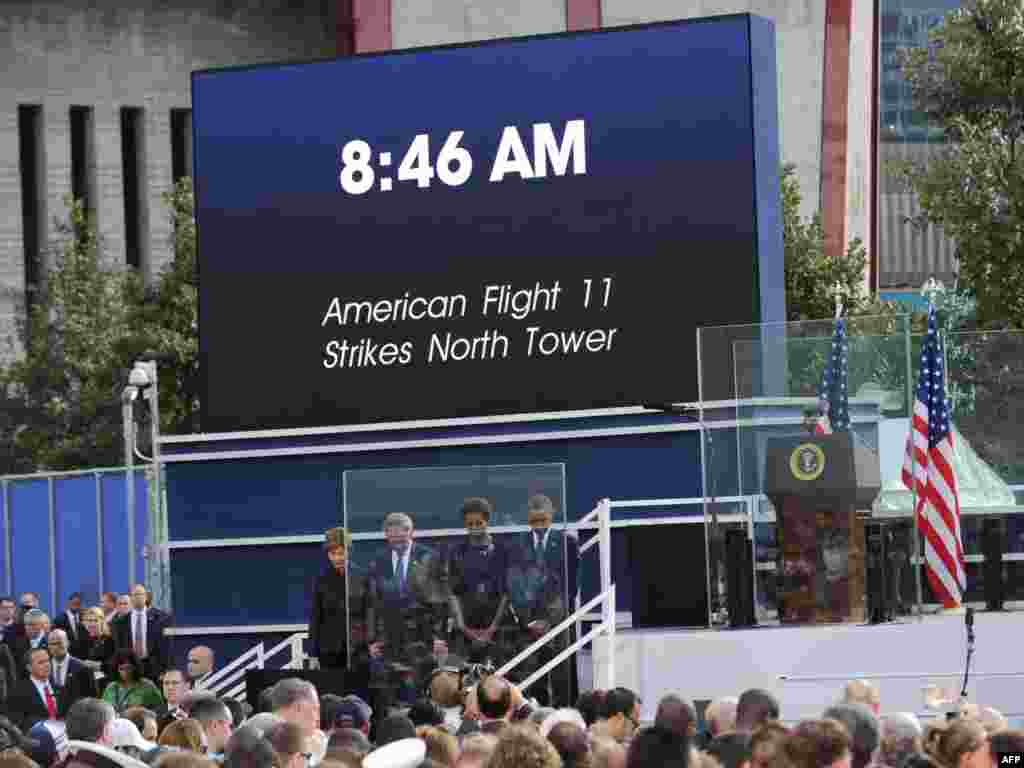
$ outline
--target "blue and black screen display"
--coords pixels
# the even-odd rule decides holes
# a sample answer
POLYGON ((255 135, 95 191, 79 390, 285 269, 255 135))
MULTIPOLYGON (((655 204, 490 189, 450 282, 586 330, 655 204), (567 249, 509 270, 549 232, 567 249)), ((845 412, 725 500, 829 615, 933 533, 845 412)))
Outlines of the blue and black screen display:
POLYGON ((203 431, 214 432, 584 409, 697 399, 696 327, 782 318, 774 36, 768 21, 737 16, 304 63, 196 72, 193 77, 195 183, 199 234, 203 431))

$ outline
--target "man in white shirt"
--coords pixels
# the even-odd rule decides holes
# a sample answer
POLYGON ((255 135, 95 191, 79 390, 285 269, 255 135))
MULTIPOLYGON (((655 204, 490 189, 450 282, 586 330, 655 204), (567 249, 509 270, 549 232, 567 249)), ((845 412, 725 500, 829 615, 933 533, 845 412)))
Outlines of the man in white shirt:
POLYGON ((66 633, 72 654, 79 656, 84 655, 87 644, 86 637, 87 633, 81 623, 80 615, 82 596, 77 592, 70 595, 67 601, 65 611, 54 619, 53 628, 62 630, 66 633))
POLYGON ((49 678, 51 670, 49 652, 45 647, 29 650, 27 665, 29 677, 20 681, 15 687, 8 699, 7 706, 9 717, 22 731, 27 733, 35 723, 46 720, 56 720, 59 716, 59 707, 56 694, 53 689, 49 678))
POLYGON ((145 676, 153 680, 158 680, 166 666, 169 655, 164 631, 165 627, 160 614, 147 607, 147 592, 143 585, 139 584, 133 587, 131 595, 131 609, 128 614, 115 620, 111 628, 117 650, 131 650, 142 662, 145 676))
POLYGON ((163 692, 166 703, 166 711, 158 716, 158 725, 160 731, 174 720, 183 719, 189 716, 182 706, 182 702, 190 690, 189 684, 182 671, 175 668, 165 670, 161 680, 163 692))
POLYGON ((25 614, 26 633, 29 643, 30 649, 41 648, 46 648, 46 631, 49 625, 49 617, 42 611, 38 609, 32 609, 25 614))
POLYGON ((48 635, 48 647, 51 657, 51 666, 50 681, 57 695, 60 714, 63 717, 74 703, 83 698, 99 696, 92 670, 68 652, 69 640, 66 633, 60 629, 55 629, 48 635))

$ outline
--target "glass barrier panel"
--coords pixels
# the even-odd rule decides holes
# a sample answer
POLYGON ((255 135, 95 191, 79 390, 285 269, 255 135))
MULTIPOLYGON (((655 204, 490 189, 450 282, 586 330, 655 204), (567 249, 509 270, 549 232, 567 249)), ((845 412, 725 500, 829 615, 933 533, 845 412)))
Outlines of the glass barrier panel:
POLYGON ((1024 341, 1024 333, 1017 331, 969 331, 943 334, 948 383, 947 389, 953 420, 958 492, 961 508, 961 526, 967 566, 967 597, 970 602, 986 603, 1001 590, 1005 607, 1014 607, 1024 590, 1015 558, 1024 548, 1024 494, 1017 488, 1024 480, 1024 341), (1002 562, 992 570, 986 567, 986 548, 1002 562), (986 584, 986 576, 1002 583, 986 584))
MULTIPOLYGON (((705 449, 705 485, 728 478, 739 496, 748 498, 753 596, 745 588, 734 594, 727 579, 722 603, 734 626, 781 621, 785 623, 864 622, 875 609, 879 617, 900 611, 894 586, 879 585, 888 595, 867 603, 869 557, 898 557, 896 550, 875 551, 884 543, 897 540, 887 528, 910 514, 911 504, 890 503, 886 523, 876 513, 879 502, 889 491, 901 491, 902 454, 908 428, 908 363, 912 349, 908 316, 845 319, 839 336, 834 320, 700 329, 702 395, 705 412, 729 413, 735 434, 735 455, 725 458, 705 449), (713 392, 730 394, 727 403, 707 403, 703 382, 713 392), (731 366, 732 387, 725 384, 724 364, 731 366), (834 394, 821 394, 834 381, 834 394)), ((705 430, 714 433, 717 425, 705 415, 705 430)))
MULTIPOLYGON (((468 682, 500 666, 568 615, 576 592, 577 544, 566 532, 564 464, 540 465, 403 468, 348 471, 344 479, 344 520, 354 536, 350 570, 365 575, 367 615, 363 660, 377 703, 405 706, 423 692, 437 663, 451 668, 468 682)), ((529 688, 528 695, 543 701, 564 704, 575 700, 575 659, 570 659, 529 688)), ((567 632, 533 655, 509 676, 520 681, 572 641, 567 632)), ((359 608, 350 606, 350 620, 356 618, 359 608)), ((353 633, 353 650, 361 637, 353 633)))

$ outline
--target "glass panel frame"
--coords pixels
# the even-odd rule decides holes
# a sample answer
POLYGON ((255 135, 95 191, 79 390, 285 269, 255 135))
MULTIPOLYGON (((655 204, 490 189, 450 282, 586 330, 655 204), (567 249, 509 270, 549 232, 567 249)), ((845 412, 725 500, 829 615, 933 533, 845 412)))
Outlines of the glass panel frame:
MULTIPOLYGON (((572 612, 578 580, 575 542, 567 535, 566 470, 563 462, 529 464, 413 466, 345 470, 342 481, 342 521, 354 538, 348 565, 355 591, 365 587, 370 611, 353 607, 349 614, 352 669, 368 663, 371 693, 378 701, 406 705, 424 690, 432 666, 438 662, 478 675, 478 663, 495 669, 529 644, 531 633, 551 626, 572 612), (381 526, 385 516, 395 512, 410 513, 414 527, 405 586, 400 581, 396 562, 402 541, 381 526), (544 508, 550 508, 550 531, 543 533, 544 508), (366 658, 367 641, 379 646, 366 658), (426 617, 413 625, 413 615, 426 617), (541 536, 530 529, 540 524, 541 536)), ((573 701, 575 660, 571 657, 543 681, 533 685, 528 694, 543 700, 573 701)), ((519 681, 571 641, 571 631, 509 675, 519 681)))
MULTIPOLYGON (((776 511, 764 493, 768 440, 772 438, 798 438, 813 430, 819 405, 818 391, 835 328, 835 320, 714 327, 697 330, 702 419, 705 433, 703 475, 710 543, 717 537, 709 505, 721 497, 715 485, 749 500, 746 507, 753 574, 753 620, 760 625, 778 621, 778 588, 782 559, 776 511), (710 447, 719 436, 731 430, 736 454, 725 458, 710 447), (726 432, 714 423, 716 419, 730 422, 726 432)), ((906 422, 911 406, 910 315, 846 319, 851 425, 855 445, 865 448, 879 474, 892 476, 892 468, 881 473, 878 436, 865 411, 874 402, 875 420, 897 417, 906 422)), ((849 561, 842 559, 844 577, 833 575, 826 560, 807 566, 826 581, 814 576, 815 583, 805 586, 820 597, 838 584, 850 592, 842 614, 852 621, 861 621, 859 603, 866 591, 849 579, 866 579, 866 570, 856 563, 867 553, 866 543, 851 547, 849 561)), ((727 580, 715 579, 715 571, 727 569, 722 554, 709 544, 709 589, 712 600, 711 625, 729 622, 727 580)), ((871 513, 865 510, 849 519, 854 542, 867 542, 857 530, 871 513)), ((820 542, 815 546, 819 555, 831 552, 820 542)))

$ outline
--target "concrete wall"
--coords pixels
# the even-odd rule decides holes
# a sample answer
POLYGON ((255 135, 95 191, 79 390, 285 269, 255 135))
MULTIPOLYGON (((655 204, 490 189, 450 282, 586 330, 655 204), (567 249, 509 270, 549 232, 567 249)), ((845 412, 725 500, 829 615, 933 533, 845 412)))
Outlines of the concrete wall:
POLYGON ((392 0, 392 22, 393 44, 394 49, 565 31, 566 27, 565 0, 392 0))
POLYGON ((759 14, 773 20, 776 26, 780 136, 780 156, 783 162, 795 164, 803 200, 802 213, 808 217, 818 209, 820 193, 822 89, 825 19, 825 3, 819 0, 654 0, 602 0, 602 23, 607 26, 748 12, 759 14))
MULTIPOLYGON (((852 31, 850 45, 848 115, 846 235, 844 243, 858 236, 864 243, 866 248, 870 247, 871 181, 875 170, 872 165, 871 125, 873 112, 872 59, 876 55, 872 44, 873 40, 874 9, 872 0, 852 0, 852 31)), ((865 278, 865 290, 869 289, 867 272, 865 278)))
POLYGON ((143 268, 151 279, 170 258, 170 224, 160 196, 171 184, 170 109, 190 107, 190 72, 197 68, 330 56, 336 54, 336 0, 188 0, 172 3, 148 0, 125 3, 66 0, 62 2, 5 2, 0 8, 0 136, 0 342, 10 337, 24 290, 24 258, 18 152, 18 105, 43 106, 45 161, 45 212, 48 237, 54 236, 53 218, 67 216, 63 198, 71 189, 69 107, 88 106, 94 109, 92 145, 97 224, 112 263, 125 264, 125 230, 119 109, 132 106, 144 109, 143 268))

